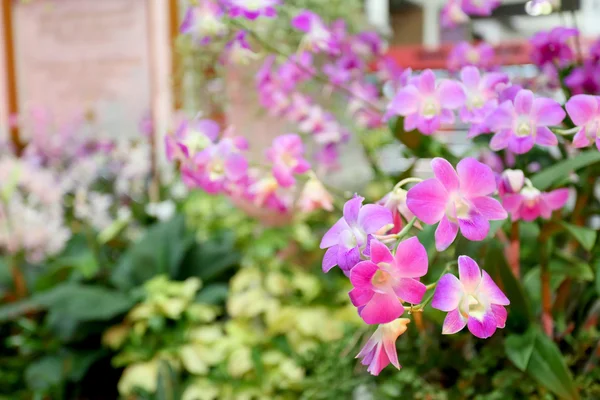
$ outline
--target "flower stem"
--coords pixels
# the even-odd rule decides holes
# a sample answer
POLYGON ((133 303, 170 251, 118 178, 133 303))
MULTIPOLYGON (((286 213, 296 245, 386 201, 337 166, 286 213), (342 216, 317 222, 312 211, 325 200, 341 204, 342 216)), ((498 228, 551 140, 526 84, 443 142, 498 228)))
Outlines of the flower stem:
POLYGON ((578 132, 581 128, 579 127, 575 127, 570 129, 554 128, 550 128, 553 133, 560 135, 570 135, 578 132))
POLYGON ((417 221, 417 217, 413 217, 402 229, 396 236, 397 240, 401 240, 402 239, 408 234, 410 230, 416 222, 417 221))
MULTIPOLYGON (((331 86, 346 93, 352 97, 361 101, 374 111, 380 114, 384 114, 384 110, 379 105, 375 104, 370 101, 359 96, 349 88, 343 85, 334 83, 325 76, 314 71, 308 69, 302 65, 296 62, 293 63, 300 69, 309 74, 315 79, 331 86)), ((258 34, 241 23, 232 18, 231 23, 241 29, 247 32, 263 47, 267 50, 271 52, 289 59, 289 55, 272 45, 258 34)))
POLYGON ((409 177, 411 178, 407 178, 400 181, 394 186, 393 191, 394 191, 400 188, 404 185, 410 183, 419 183, 423 181, 423 179, 414 177, 409 177))

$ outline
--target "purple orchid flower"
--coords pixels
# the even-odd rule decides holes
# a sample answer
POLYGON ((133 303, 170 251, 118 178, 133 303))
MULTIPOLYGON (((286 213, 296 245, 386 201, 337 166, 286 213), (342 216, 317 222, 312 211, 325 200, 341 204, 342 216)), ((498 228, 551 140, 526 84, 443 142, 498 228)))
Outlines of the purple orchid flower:
POLYGON ((324 255, 322 268, 325 273, 337 265, 348 275, 350 271, 361 259, 361 254, 369 255, 371 236, 387 225, 392 224, 392 216, 389 210, 379 205, 372 204, 362 205, 364 198, 356 195, 353 199, 348 200, 344 206, 343 215, 324 236, 320 244, 321 249, 328 249, 324 255))
POLYGON ((442 334, 453 334, 458 332, 466 326, 474 336, 484 339, 492 336, 498 328, 504 328, 507 317, 507 312, 504 306, 510 305, 510 301, 500 289, 485 270, 481 270, 475 261, 466 255, 458 257, 459 279, 452 274, 445 274, 438 282, 431 305, 435 308, 448 313, 444 321, 442 330, 442 334))
POLYGON ((420 303, 426 291, 426 286, 418 280, 427 273, 428 265, 427 251, 419 241, 417 237, 412 237, 399 243, 394 256, 386 246, 376 240, 370 240, 370 260, 360 262, 354 266, 350 272, 350 280, 354 288, 348 293, 352 302, 358 309, 358 313, 367 324, 377 324, 388 323, 400 317, 404 311, 403 301, 413 304, 420 303))
POLYGON ((576 148, 583 148, 595 143, 599 151, 600 149, 600 97, 588 95, 576 95, 569 99, 565 106, 570 117, 574 124, 580 128, 573 138, 573 146, 576 148))
POLYGON ((558 140, 548 127, 560 124, 566 115, 560 104, 550 98, 534 98, 534 94, 529 90, 521 90, 516 94, 514 102, 505 101, 487 118, 486 122, 495 135, 491 138, 490 148, 495 151, 507 148, 517 154, 523 154, 531 150, 535 144, 543 146, 554 146, 558 145, 558 140))
POLYGON ((455 117, 452 110, 459 108, 464 104, 466 97, 463 89, 459 83, 451 80, 443 80, 437 84, 434 73, 430 70, 426 70, 420 75, 412 79, 410 83, 398 91, 390 104, 386 113, 386 119, 393 115, 400 115, 404 117, 404 128, 408 131, 417 129, 425 135, 429 135, 437 131, 442 123, 447 124, 454 123, 455 117))
POLYGON ((254 20, 261 16, 272 18, 276 17, 277 14, 275 6, 280 5, 282 0, 228 0, 227 3, 229 7, 229 15, 233 17, 243 17, 250 20, 254 20))
POLYGON ((439 252, 447 249, 456 237, 459 229, 465 238, 474 241, 484 240, 490 229, 489 220, 502 220, 507 217, 507 213, 498 201, 489 196, 497 190, 496 180, 491 168, 473 158, 465 158, 458 163, 456 171, 447 160, 440 158, 434 158, 431 163, 435 178, 429 179, 417 184, 408 191, 407 198, 407 205, 411 212, 422 221, 428 224, 440 222, 435 233, 436 248, 439 252))
POLYGON ((304 146, 300 137, 295 134, 287 134, 276 137, 273 142, 271 147, 267 151, 267 157, 273 164, 273 175, 281 186, 285 187, 289 187, 295 184, 294 174, 302 174, 306 172, 310 169, 310 163, 304 157, 304 146))
POLYGON ((570 38, 578 35, 579 31, 573 28, 557 27, 548 32, 538 32, 529 40, 532 46, 531 57, 532 61, 537 65, 541 67, 547 64, 556 65, 560 67, 564 67, 574 61, 574 53, 568 42, 570 38))

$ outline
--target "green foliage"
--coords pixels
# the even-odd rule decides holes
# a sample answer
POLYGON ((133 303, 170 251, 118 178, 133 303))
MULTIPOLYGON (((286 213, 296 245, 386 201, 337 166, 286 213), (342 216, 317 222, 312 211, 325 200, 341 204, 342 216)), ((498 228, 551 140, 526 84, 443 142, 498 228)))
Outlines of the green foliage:
POLYGON ((508 337, 505 343, 506 351, 507 355, 516 367, 532 376, 539 384, 547 388, 562 399, 578 399, 579 395, 570 372, 557 346, 536 327, 531 327, 524 335, 512 335, 508 337))
POLYGON ((556 162, 551 166, 545 168, 540 172, 534 175, 531 179, 534 186, 538 189, 543 191, 562 181, 566 180, 570 174, 584 167, 600 162, 600 152, 593 150, 582 152, 582 153, 574 157, 562 161, 556 162))

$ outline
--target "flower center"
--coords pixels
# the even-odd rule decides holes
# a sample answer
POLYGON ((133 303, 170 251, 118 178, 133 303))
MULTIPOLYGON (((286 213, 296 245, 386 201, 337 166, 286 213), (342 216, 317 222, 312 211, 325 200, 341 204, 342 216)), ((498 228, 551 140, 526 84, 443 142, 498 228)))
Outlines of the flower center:
POLYGON ((519 137, 525 137, 530 135, 531 131, 531 127, 529 123, 525 122, 520 122, 516 130, 516 135, 519 137))
POLYGON ((473 317, 479 320, 482 320, 485 313, 485 306, 481 303, 479 299, 473 295, 468 295, 468 300, 467 298, 468 306, 468 312, 469 316, 473 317))
POLYGON ((254 11, 259 10, 262 6, 262 1, 260 0, 246 0, 245 8, 249 10, 254 11))
POLYGON ((474 109, 481 108, 485 103, 484 99, 483 98, 480 94, 473 94, 469 99, 469 107, 470 109, 474 109))
POLYGON ((470 49, 467 53, 466 57, 469 62, 473 64, 475 64, 479 62, 480 60, 480 56, 478 52, 474 49, 470 49))
POLYGON ((535 188, 530 187, 526 187, 521 190, 520 194, 521 194, 524 200, 525 205, 530 208, 535 206, 537 204, 540 194, 541 194, 539 190, 535 188))
POLYGON ((446 215, 451 221, 456 222, 457 219, 464 219, 469 216, 470 206, 468 202, 460 195, 455 193, 451 197, 446 208, 446 215))
POLYGON ((353 232, 353 231, 349 230, 346 230, 341 233, 341 241, 344 246, 348 249, 354 248, 358 246, 358 242, 356 237, 353 232))
POLYGON ((191 153, 195 153, 207 147, 211 142, 206 135, 199 131, 191 130, 188 134, 183 143, 188 149, 191 153))
POLYGON ((221 179, 224 175, 225 170, 223 161, 219 159, 212 162, 210 166, 209 178, 211 181, 215 181, 221 179))
POLYGON ((387 286, 391 280, 391 276, 387 271, 380 269, 372 276, 371 283, 377 288, 381 289, 387 286))
POLYGON ((427 118, 431 118, 437 115, 438 113, 438 109, 437 105, 435 101, 431 99, 429 99, 424 102, 422 111, 422 115, 427 118))
POLYGON ((291 154, 287 152, 284 152, 281 156, 280 158, 282 163, 289 168, 293 168, 297 165, 297 161, 295 157, 291 154))

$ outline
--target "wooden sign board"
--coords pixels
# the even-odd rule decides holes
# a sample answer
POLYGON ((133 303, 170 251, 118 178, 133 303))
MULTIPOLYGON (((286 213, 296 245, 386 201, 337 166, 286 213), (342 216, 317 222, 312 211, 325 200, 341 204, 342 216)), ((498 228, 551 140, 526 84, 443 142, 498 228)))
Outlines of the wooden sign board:
MULTIPOLYGON (((31 111, 40 109, 50 114, 56 123, 67 123, 83 116, 93 119, 95 135, 109 138, 140 138, 139 122, 151 112, 155 127, 160 126, 162 135, 169 124, 173 106, 171 80, 173 35, 177 32, 169 26, 177 23, 177 2, 172 0, 30 0, 26 2, 15 0, 1 0, 4 13, 0 39, 4 44, 6 87, 8 113, 19 113, 25 123, 31 111)), ((22 140, 27 137, 27 123, 19 131, 22 140)), ((157 137, 155 141, 159 147, 163 140, 157 137)))

